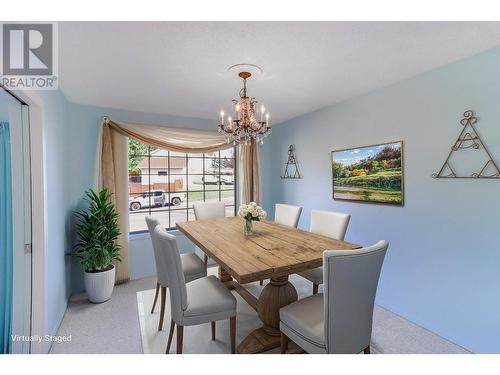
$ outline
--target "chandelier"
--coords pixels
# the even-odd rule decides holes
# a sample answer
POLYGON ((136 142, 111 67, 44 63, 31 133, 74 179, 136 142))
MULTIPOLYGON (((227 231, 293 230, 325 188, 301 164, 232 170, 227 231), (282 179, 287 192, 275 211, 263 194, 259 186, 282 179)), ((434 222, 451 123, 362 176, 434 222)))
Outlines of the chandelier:
POLYGON ((271 133, 271 128, 269 125, 269 113, 266 113, 264 105, 258 106, 258 101, 253 97, 247 96, 247 79, 251 77, 251 73, 244 71, 239 73, 239 77, 243 78, 243 87, 240 91, 238 100, 232 100, 233 109, 232 113, 234 118, 229 114, 226 121, 224 114, 221 110, 218 129, 220 133, 224 133, 228 143, 231 142, 235 145, 242 143, 246 143, 254 139, 263 144, 263 139, 271 133))

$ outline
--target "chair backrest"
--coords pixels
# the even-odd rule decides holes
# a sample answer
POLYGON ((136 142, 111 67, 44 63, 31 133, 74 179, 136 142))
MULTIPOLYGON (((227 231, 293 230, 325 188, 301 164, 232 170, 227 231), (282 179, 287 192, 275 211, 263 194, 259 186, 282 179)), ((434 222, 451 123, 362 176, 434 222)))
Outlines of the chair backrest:
POLYGON ((161 286, 166 287, 168 286, 168 281, 166 273, 167 271, 161 261, 161 250, 156 240, 156 238, 153 234, 156 227, 161 225, 159 220, 151 218, 146 216, 145 218, 148 228, 153 247, 155 262, 157 276, 158 282, 161 286))
POLYGON ((380 241, 374 245, 357 250, 328 250, 323 253, 324 305, 325 327, 325 340, 328 353, 358 353, 370 345, 374 304, 378 282, 383 262, 388 246, 388 241, 380 241))
POLYGON ((339 240, 344 240, 345 235, 350 218, 350 214, 341 213, 330 211, 311 210, 310 232, 330 237, 339 240))
POLYGON ((216 218, 225 218, 225 206, 224 202, 198 202, 193 204, 194 212, 196 220, 204 220, 216 218))
POLYGON ((177 245, 176 237, 168 233, 165 229, 158 225, 154 230, 153 235, 156 239, 160 251, 161 265, 167 268, 167 275, 171 305, 171 316, 175 323, 180 323, 182 318, 183 312, 187 307, 187 297, 186 284, 183 271, 180 254, 177 245))
POLYGON ((297 227, 302 210, 302 207, 298 206, 291 205, 285 204, 275 204, 275 211, 274 220, 276 223, 296 228, 297 227))

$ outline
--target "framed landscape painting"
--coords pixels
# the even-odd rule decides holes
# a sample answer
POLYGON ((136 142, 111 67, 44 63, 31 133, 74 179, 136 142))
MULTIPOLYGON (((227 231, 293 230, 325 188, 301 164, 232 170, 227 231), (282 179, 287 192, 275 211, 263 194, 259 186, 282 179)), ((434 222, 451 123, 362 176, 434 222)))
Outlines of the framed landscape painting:
POLYGON ((388 143, 342 150, 332 151, 333 193, 333 199, 399 205, 404 205, 403 182, 403 141, 388 143))

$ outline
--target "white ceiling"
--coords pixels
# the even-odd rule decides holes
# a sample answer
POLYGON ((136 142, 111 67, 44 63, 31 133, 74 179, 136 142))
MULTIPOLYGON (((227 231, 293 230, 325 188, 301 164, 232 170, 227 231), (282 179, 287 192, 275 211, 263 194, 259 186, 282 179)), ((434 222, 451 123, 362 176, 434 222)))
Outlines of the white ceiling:
POLYGON ((264 68, 264 74, 249 82, 249 93, 266 105, 275 124, 393 83, 496 46, 500 44, 500 22, 252 22, 102 22, 64 22, 59 25, 60 87, 68 99, 76 103, 154 113, 216 119, 221 108, 230 109, 230 100, 237 96, 241 82, 225 71, 229 66, 238 63, 254 63, 264 68))

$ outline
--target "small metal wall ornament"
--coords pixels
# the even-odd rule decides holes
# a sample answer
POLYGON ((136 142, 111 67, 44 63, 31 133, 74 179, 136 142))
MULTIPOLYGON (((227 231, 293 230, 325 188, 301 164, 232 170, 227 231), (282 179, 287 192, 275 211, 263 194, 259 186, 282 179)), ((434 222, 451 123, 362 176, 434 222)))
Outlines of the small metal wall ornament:
POLYGON ((474 125, 478 122, 478 118, 474 116, 474 113, 471 109, 463 113, 464 118, 460 122, 463 128, 458 138, 452 147, 444 163, 439 172, 432 174, 432 178, 474 178, 493 179, 500 178, 500 170, 494 161, 491 155, 479 136, 474 125), (450 164, 450 158, 454 153, 466 149, 483 150, 488 158, 486 162, 479 171, 466 176, 458 175, 454 170, 450 164))
POLYGON ((284 174, 280 177, 283 179, 300 179, 301 177, 298 168, 295 155, 295 147, 294 145, 290 145, 288 149, 288 159, 285 165, 285 169, 284 174))

